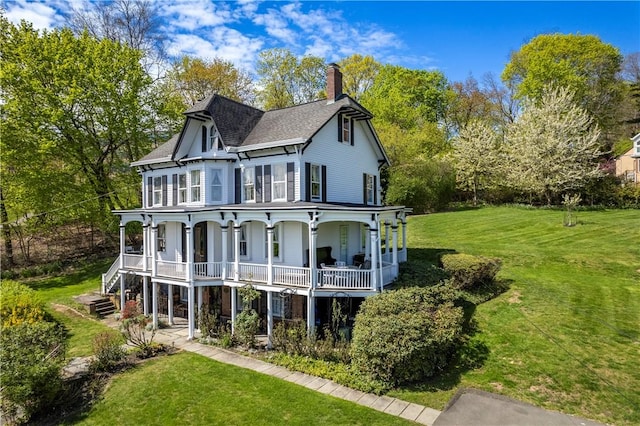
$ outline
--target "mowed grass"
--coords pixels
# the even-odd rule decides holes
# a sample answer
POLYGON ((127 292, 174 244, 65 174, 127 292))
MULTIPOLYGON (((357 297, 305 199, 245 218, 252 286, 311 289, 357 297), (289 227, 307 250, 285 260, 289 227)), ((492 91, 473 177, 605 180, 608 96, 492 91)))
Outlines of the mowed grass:
POLYGON ((499 278, 509 283, 509 290, 495 299, 479 306, 474 314, 480 330, 472 339, 487 346, 489 353, 481 367, 473 370, 452 369, 442 378, 411 389, 392 392, 394 396, 440 409, 460 387, 473 387, 513 397, 542 407, 613 424, 640 424, 640 212, 636 210, 591 211, 579 212, 577 227, 562 226, 563 211, 514 207, 489 207, 480 209, 410 217, 408 228, 409 257, 433 260, 438 252, 449 250, 472 254, 501 257, 503 265, 499 278))
POLYGON ((74 424, 87 425, 274 425, 284 424, 309 426, 340 425, 408 425, 414 423, 314 391, 286 381, 237 367, 220 363, 193 353, 181 353, 176 355, 154 359, 133 370, 118 375, 110 384, 104 396, 93 408, 85 418, 74 424))

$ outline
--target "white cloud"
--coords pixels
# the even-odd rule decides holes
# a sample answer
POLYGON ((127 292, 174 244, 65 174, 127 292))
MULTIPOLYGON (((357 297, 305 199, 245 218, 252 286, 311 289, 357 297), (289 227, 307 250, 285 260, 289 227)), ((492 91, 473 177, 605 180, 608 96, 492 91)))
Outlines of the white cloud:
POLYGON ((50 30, 64 23, 64 18, 59 11, 60 8, 68 9, 69 5, 67 2, 50 2, 46 3, 36 2, 30 2, 26 0, 15 0, 4 3, 6 18, 11 22, 18 25, 22 19, 32 23, 35 29, 45 29, 50 30))
POLYGON ((235 20, 230 10, 227 5, 220 3, 216 3, 196 2, 192 0, 179 0, 170 2, 163 2, 159 8, 161 16, 167 21, 170 26, 190 31, 198 31, 209 27, 213 27, 226 24, 235 20))
POLYGON ((296 45, 296 40, 298 36, 295 31, 289 28, 289 23, 287 17, 285 16, 276 9, 270 8, 266 14, 255 14, 252 20, 254 24, 263 26, 267 34, 286 44, 292 45, 296 45))

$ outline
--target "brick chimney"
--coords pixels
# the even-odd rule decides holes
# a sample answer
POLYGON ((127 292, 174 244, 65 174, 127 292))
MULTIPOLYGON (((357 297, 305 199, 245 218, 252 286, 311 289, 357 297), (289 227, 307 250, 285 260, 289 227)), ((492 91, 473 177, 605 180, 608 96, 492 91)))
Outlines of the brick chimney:
POLYGON ((327 85, 326 83, 327 103, 329 104, 335 102, 342 94, 342 74, 340 70, 338 65, 334 63, 329 63, 327 71, 327 85))

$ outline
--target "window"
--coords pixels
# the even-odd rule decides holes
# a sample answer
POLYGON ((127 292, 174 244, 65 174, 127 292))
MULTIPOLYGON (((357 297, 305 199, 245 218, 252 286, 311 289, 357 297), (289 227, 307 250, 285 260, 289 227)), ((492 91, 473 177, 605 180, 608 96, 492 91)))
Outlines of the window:
POLYGON ((275 293, 272 298, 272 312, 273 316, 278 317, 283 317, 283 299, 279 294, 275 293))
POLYGON ((253 167, 244 169, 243 178, 243 192, 244 198, 243 196, 245 202, 250 201, 255 201, 255 172, 253 167))
POLYGON ((287 183, 286 179, 287 175, 286 164, 275 164, 273 167, 273 174, 272 179, 273 191, 272 189, 273 197, 272 196, 273 201, 286 201, 287 197, 286 191, 287 183))
MULTIPOLYGON (((280 239, 281 241, 280 234, 281 228, 279 224, 275 224, 273 228, 273 252, 272 254, 273 258, 279 258, 280 246, 280 239)), ((267 256, 268 250, 268 230, 269 229, 265 228, 265 257, 267 256)))
POLYGON ((220 149, 219 144, 219 135, 217 131, 213 125, 210 129, 210 132, 209 149, 216 149, 216 150, 220 149))
POLYGON ((343 142, 350 143, 351 139, 351 119, 348 117, 344 115, 341 116, 342 124, 342 134, 341 141, 343 142))
POLYGON ((162 205, 162 178, 160 177, 154 177, 153 180, 153 205, 162 205))
POLYGON ((193 170, 190 172, 191 178, 191 202, 200 202, 200 192, 201 194, 200 185, 200 170, 193 170))
POLYGON ((207 151, 207 127, 203 125, 201 128, 201 149, 202 153, 208 152, 207 151))
POLYGON ((375 204, 375 177, 372 175, 367 174, 366 177, 366 203, 369 204, 375 204))
POLYGON ((310 185, 311 195, 312 200, 321 200, 321 166, 313 164, 310 167, 311 181, 310 185))
POLYGON ((183 204, 183 203, 187 203, 187 175, 185 174, 180 174, 178 177, 178 203, 183 204))
POLYGON ((248 240, 247 238, 248 234, 247 230, 247 226, 248 225, 244 224, 240 226, 240 256, 245 257, 249 256, 248 255, 248 240))
POLYGON ((222 169, 211 169, 211 198, 212 202, 222 202, 222 169))
POLYGON ((165 252, 166 250, 166 228, 164 224, 161 224, 157 226, 157 251, 160 252, 165 252))

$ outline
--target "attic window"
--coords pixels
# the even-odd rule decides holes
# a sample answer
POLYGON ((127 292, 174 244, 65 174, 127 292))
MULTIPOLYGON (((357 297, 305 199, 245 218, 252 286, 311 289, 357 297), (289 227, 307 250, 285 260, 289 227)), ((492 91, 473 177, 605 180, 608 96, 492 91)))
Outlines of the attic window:
POLYGON ((338 117, 338 138, 339 142, 345 143, 353 145, 353 119, 345 114, 340 114, 338 117))
POLYGON ((210 132, 209 149, 220 150, 224 149, 220 140, 220 137, 218 132, 214 126, 210 127, 210 132))

